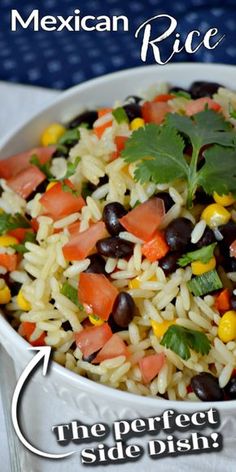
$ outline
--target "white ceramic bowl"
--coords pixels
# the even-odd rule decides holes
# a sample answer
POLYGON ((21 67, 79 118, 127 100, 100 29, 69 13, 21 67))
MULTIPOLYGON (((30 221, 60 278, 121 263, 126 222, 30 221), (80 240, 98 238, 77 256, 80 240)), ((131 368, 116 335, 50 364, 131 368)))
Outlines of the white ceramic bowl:
MULTIPOLYGON (((123 99, 129 95, 137 93, 140 89, 144 90, 157 82, 168 82, 178 86, 187 87, 195 80, 217 81, 231 88, 235 88, 236 78, 236 67, 221 65, 189 64, 188 63, 164 66, 147 66, 116 73, 105 76, 74 87, 61 95, 55 102, 32 119, 12 135, 6 138, 0 153, 1 158, 30 148, 37 144, 39 135, 48 124, 55 121, 60 121, 64 122, 77 114, 80 109, 86 107, 110 105, 117 99, 123 99)), ((223 418, 221 429, 228 428, 236 405, 236 401, 209 403, 169 401, 143 397, 113 389, 99 384, 78 375, 53 362, 50 374, 45 379, 37 373, 37 380, 44 389, 75 406, 80 414, 97 421, 104 418, 108 421, 120 418, 133 418, 156 415, 169 408, 181 411, 192 411, 209 409, 213 405, 220 410, 223 418)), ((24 368, 32 356, 32 351, 28 350, 29 344, 17 334, 3 316, 0 316, 0 340, 7 351, 13 359, 18 373, 24 368)))

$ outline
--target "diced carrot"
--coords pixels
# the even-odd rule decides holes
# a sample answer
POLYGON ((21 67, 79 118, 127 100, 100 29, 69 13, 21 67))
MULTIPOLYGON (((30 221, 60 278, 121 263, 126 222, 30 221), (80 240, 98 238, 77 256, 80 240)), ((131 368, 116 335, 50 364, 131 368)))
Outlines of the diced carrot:
POLYGON ((44 332, 35 340, 34 341, 30 341, 30 338, 35 329, 36 325, 35 323, 23 321, 20 326, 19 328, 19 332, 23 338, 24 337, 32 346, 36 347, 39 346, 43 346, 45 345, 45 341, 46 333, 44 332))
POLYGON ((100 118, 106 115, 107 114, 112 112, 112 108, 102 108, 98 110, 98 118, 100 118))
POLYGON ((153 262, 159 260, 165 256, 168 252, 169 251, 169 247, 165 239, 164 235, 160 232, 157 231, 152 239, 144 244, 142 247, 142 254, 151 262, 153 262))
POLYGON ((118 158, 120 155, 122 151, 125 147, 126 141, 127 143, 128 137, 126 136, 117 136, 115 137, 116 151, 113 152, 111 156, 110 161, 112 161, 118 158))
POLYGON ((11 272, 15 270, 17 266, 18 258, 17 259, 17 254, 12 254, 0 253, 0 266, 4 267, 6 270, 11 272))
POLYGON ((112 336, 112 331, 108 323, 104 323, 103 325, 99 326, 86 327, 86 328, 75 334, 75 338, 76 344, 82 352, 84 357, 87 357, 101 349, 112 336))
POLYGON ((111 313, 116 298, 118 294, 117 288, 102 274, 85 273, 81 273, 80 276, 78 291, 78 297, 81 303, 85 303, 91 306, 93 310, 94 314, 106 321, 111 313))
POLYGON ((112 359, 119 356, 123 356, 128 357, 130 353, 129 352, 127 345, 125 343, 118 334, 113 334, 111 338, 110 338, 99 352, 95 358, 92 362, 92 363, 96 364, 108 359, 112 359))
POLYGON ((108 121, 102 125, 100 126, 94 127, 94 132, 98 138, 98 139, 102 139, 101 138, 106 129, 112 126, 112 120, 110 120, 108 121))
POLYGON ((208 97, 203 97, 198 99, 189 101, 186 104, 185 108, 185 112, 187 116, 191 116, 198 113, 202 111, 204 111, 204 110, 207 105, 209 109, 216 111, 216 112, 221 110, 221 106, 210 98, 208 97))
POLYGON ((104 222, 101 221, 94 224, 89 228, 81 233, 77 232, 72 232, 72 236, 68 243, 64 245, 62 249, 65 259, 70 261, 81 260, 87 257, 95 247, 97 241, 105 237, 107 233, 106 228, 104 222))
POLYGON ((230 299, 230 294, 229 289, 225 288, 227 289, 222 290, 217 296, 215 302, 215 308, 221 313, 223 313, 229 310, 230 310, 231 306, 230 299))
POLYGON ((167 102, 167 101, 175 98, 175 95, 169 94, 159 94, 161 95, 157 95, 153 100, 153 102, 157 103, 160 102, 167 102))
POLYGON ((143 380, 144 383, 147 384, 153 380, 157 375, 160 371, 165 361, 165 356, 162 352, 161 354, 153 354, 142 358, 139 362, 139 367, 141 371, 143 380))
POLYGON ((154 235, 159 226, 162 221, 165 214, 165 209, 164 204, 162 199, 154 197, 139 205, 129 212, 123 217, 119 220, 121 224, 125 229, 133 234, 137 237, 145 241, 149 241, 154 235))

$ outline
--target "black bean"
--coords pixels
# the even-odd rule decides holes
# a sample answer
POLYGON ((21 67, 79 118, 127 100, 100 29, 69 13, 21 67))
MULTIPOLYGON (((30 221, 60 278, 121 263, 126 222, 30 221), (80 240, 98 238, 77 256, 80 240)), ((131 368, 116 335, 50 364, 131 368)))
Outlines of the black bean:
POLYGON ((93 110, 89 111, 86 111, 80 114, 71 120, 67 125, 68 128, 70 129, 75 128, 79 126, 84 123, 88 124, 89 128, 92 128, 94 123, 98 118, 98 112, 93 110))
POLYGON ((123 106, 125 107, 123 107, 127 115, 130 122, 134 120, 134 119, 142 116, 141 108, 139 104, 137 103, 132 103, 128 104, 123 106))
POLYGON ((10 285, 11 296, 16 296, 19 292, 21 288, 22 284, 21 284, 17 282, 13 282, 10 280, 11 281, 7 283, 10 285))
POLYGON ((228 223, 219 227, 219 231, 220 231, 223 237, 221 244, 226 245, 228 248, 236 238, 236 225, 233 221, 229 221, 228 223))
POLYGON ((228 383, 225 387, 224 390, 226 395, 229 400, 236 400, 236 377, 233 377, 228 383))
POLYGON ((139 97, 134 95, 133 95, 126 97, 125 102, 134 103, 138 104, 141 100, 142 102, 142 98, 139 97))
POLYGON ((217 83, 204 81, 196 81, 195 83, 194 81, 190 87, 189 92, 194 100, 195 99, 196 99, 204 97, 211 97, 214 95, 213 94, 217 93, 218 89, 221 85, 217 83))
POLYGON ((27 202, 33 199, 37 193, 44 193, 46 190, 48 183, 49 183, 47 179, 45 177, 45 180, 35 188, 35 189, 26 199, 27 202))
POLYGON ((236 272, 236 259, 233 257, 224 257, 224 258, 221 262, 221 264, 226 272, 236 272))
POLYGON ((193 229, 193 223, 189 220, 183 217, 179 217, 171 222, 167 228, 165 232, 166 239, 167 243, 172 251, 185 250, 190 242, 191 240, 191 233, 193 229))
POLYGON ((132 255, 133 253, 134 244, 128 241, 122 239, 118 237, 110 237, 99 240, 96 245, 96 246, 98 253, 104 256, 114 258, 119 258, 128 257, 132 255))
POLYGON ((127 328, 129 324, 132 320, 135 314, 135 304, 132 297, 128 293, 124 292, 120 292, 115 301, 112 312, 112 316, 116 324, 117 325, 122 328, 127 328))
POLYGON ((207 205, 213 203, 213 197, 207 194, 202 190, 200 189, 201 190, 197 190, 195 195, 194 204, 207 205))
POLYGON ((104 207, 103 214, 103 220, 109 233, 115 236, 119 234, 120 232, 124 230, 124 229, 120 222, 119 223, 119 218, 122 218, 127 212, 123 206, 123 205, 118 202, 111 202, 113 203, 109 203, 104 207))
POLYGON ((224 399, 224 394, 222 390, 219 385, 218 379, 211 374, 206 372, 201 372, 203 373, 198 374, 191 379, 191 386, 193 390, 197 397, 203 401, 220 401, 224 399))
POLYGON ((175 252, 171 252, 169 253, 163 258, 159 261, 159 265, 162 269, 164 271, 165 275, 168 275, 174 272, 178 267, 178 263, 177 265, 178 260, 181 256, 181 252, 177 251, 175 252))
POLYGON ((181 87, 175 86, 176 87, 171 87, 169 91, 170 95, 173 91, 173 93, 178 92, 176 93, 181 92, 189 93, 188 90, 181 87))
POLYGON ((232 295, 231 298, 231 306, 232 310, 236 311, 236 295, 232 295))
POLYGON ((208 227, 207 226, 202 236, 199 240, 194 246, 195 248, 199 249, 206 246, 211 244, 215 242, 215 236, 213 231, 208 227))
POLYGON ((155 196, 163 200, 165 208, 165 211, 168 212, 172 206, 173 206, 174 202, 169 193, 167 192, 160 192, 155 196))
POLYGON ((71 331, 72 329, 71 325, 69 321, 66 321, 62 323, 62 327, 64 331, 71 331))
POLYGON ((90 259, 90 264, 86 270, 84 272, 88 273, 92 273, 101 274, 107 275, 105 269, 105 261, 102 256, 101 256, 98 254, 94 254, 88 257, 89 261, 90 259))

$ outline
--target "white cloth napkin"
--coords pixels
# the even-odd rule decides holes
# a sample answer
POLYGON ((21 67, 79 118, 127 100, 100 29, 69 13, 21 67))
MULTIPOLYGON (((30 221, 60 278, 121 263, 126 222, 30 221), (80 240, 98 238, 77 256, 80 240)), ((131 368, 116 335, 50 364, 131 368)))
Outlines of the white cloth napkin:
MULTIPOLYGON (((89 467, 82 467, 78 454, 62 461, 51 461, 42 459, 27 453, 22 454, 23 448, 20 447, 22 464, 21 472, 60 472, 95 471, 100 472, 104 471, 111 472, 132 472, 135 467, 135 472, 190 472, 197 472, 202 469, 206 472, 236 472, 236 450, 233 439, 227 437, 224 448, 221 452, 161 459, 153 461, 146 456, 138 462, 120 465, 89 467)), ((78 413, 70 405, 50 396, 45 392, 38 388, 37 384, 32 380, 25 391, 22 409, 22 416, 25 434, 34 445, 43 450, 62 453, 68 449, 56 447, 56 442, 50 430, 53 425, 65 423, 77 419, 92 424, 88 418, 79 418, 78 413)), ((18 126, 56 97, 58 92, 31 87, 14 85, 0 82, 0 95, 1 99, 0 118, 0 140, 12 129, 18 126)), ((3 409, 10 418, 10 412, 5 403, 1 404, 0 400, 0 466, 2 472, 11 472, 8 451, 8 438, 4 424, 3 409)), ((9 399, 11 396, 15 380, 9 370, 9 399)), ((138 438, 132 442, 145 445, 149 438, 145 435, 142 439, 138 438)), ((7 371, 7 357, 2 357, 3 366, 7 371)), ((106 422, 106 418, 101 418, 101 421, 106 422)), ((74 448, 79 451, 78 445, 74 448)), ((67 448, 71 450, 71 446, 67 448)))

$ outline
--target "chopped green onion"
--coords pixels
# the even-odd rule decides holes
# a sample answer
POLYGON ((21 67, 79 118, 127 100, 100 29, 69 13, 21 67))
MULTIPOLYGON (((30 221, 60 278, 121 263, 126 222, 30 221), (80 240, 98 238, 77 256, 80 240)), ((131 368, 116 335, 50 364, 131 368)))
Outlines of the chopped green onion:
POLYGON ((129 120, 126 112, 124 108, 123 107, 119 107, 115 109, 112 112, 113 117, 114 117, 118 124, 120 124, 124 122, 129 123, 129 120))
POLYGON ((78 129, 76 128, 74 128, 66 131, 59 140, 59 144, 64 145, 73 145, 77 143, 79 141, 80 137, 80 133, 78 129))
POLYGON ((76 171, 78 165, 81 159, 80 157, 76 157, 75 161, 73 162, 68 162, 67 165, 67 169, 66 173, 64 177, 64 179, 66 179, 72 176, 76 171))
POLYGON ((200 249, 195 251, 189 252, 184 255, 178 260, 178 264, 182 267, 184 267, 194 261, 200 261, 203 263, 208 263, 212 257, 213 257, 215 248, 217 245, 217 243, 213 243, 213 244, 203 247, 200 249))
POLYGON ((62 287, 61 290, 61 294, 65 296, 66 297, 80 309, 78 310, 84 311, 84 309, 83 305, 79 302, 78 297, 78 293, 77 289, 70 285, 69 283, 65 282, 62 287))
POLYGON ((180 97, 185 98, 190 100, 191 99, 191 95, 187 92, 180 90, 179 91, 173 92, 171 90, 170 94, 173 95, 177 96, 175 97, 180 97))
POLYGON ((205 295, 214 291, 221 289, 223 286, 222 282, 216 270, 213 270, 193 278, 188 282, 188 287, 191 292, 192 292, 194 296, 200 296, 205 295))

